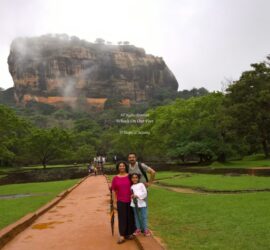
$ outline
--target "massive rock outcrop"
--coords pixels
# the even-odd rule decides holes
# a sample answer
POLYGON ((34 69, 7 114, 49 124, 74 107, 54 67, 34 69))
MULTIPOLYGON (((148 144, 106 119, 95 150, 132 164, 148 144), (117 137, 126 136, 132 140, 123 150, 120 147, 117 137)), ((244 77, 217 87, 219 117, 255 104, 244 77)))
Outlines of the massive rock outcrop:
POLYGON ((84 41, 77 38, 58 35, 47 35, 47 36, 28 38, 18 38, 13 41, 11 45, 10 54, 8 58, 9 70, 12 76, 14 83, 14 93, 17 104, 25 104, 31 101, 51 104, 57 106, 67 105, 76 107, 77 104, 98 109, 103 109, 105 102, 109 99, 119 100, 122 105, 130 105, 146 101, 152 98, 152 94, 156 89, 170 91, 173 93, 177 91, 178 84, 174 76, 167 66, 162 58, 146 54, 144 50, 131 45, 115 45, 95 44, 84 41))

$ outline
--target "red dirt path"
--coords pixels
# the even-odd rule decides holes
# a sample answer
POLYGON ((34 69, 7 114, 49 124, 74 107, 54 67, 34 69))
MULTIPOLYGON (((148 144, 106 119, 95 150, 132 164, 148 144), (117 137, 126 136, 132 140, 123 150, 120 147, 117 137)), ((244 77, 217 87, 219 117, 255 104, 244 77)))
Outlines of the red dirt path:
POLYGON ((115 250, 128 250, 139 249, 133 240, 127 241, 119 246, 116 242, 118 233, 117 222, 117 217, 116 215, 115 236, 111 236, 109 209, 109 195, 107 182, 104 176, 88 177, 84 182, 83 182, 64 199, 54 207, 36 220, 32 225, 17 236, 2 249, 5 250, 87 250, 94 249, 115 250))

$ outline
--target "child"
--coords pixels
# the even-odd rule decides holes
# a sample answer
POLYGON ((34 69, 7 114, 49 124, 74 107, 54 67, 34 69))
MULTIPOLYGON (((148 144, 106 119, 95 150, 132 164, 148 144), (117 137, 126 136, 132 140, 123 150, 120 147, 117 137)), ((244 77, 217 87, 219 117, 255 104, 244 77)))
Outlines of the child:
POLYGON ((94 167, 94 171, 95 177, 97 174, 97 169, 95 165, 94 167))
POLYGON ((143 232, 145 236, 151 236, 150 232, 147 227, 147 205, 146 200, 147 196, 147 192, 146 188, 144 184, 139 182, 140 178, 140 174, 134 173, 130 175, 130 177, 132 184, 131 188, 132 194, 132 198, 131 205, 129 206, 133 207, 134 214, 135 218, 136 230, 133 235, 140 235, 142 231, 143 232))
POLYGON ((91 162, 88 167, 88 170, 89 174, 93 174, 94 172, 94 166, 91 162))

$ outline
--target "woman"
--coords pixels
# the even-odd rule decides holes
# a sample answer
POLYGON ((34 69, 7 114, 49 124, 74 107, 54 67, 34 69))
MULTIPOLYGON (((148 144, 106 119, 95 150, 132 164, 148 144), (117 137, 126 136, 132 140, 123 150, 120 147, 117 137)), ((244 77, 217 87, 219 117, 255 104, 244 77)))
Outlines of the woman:
POLYGON ((114 206, 115 210, 117 208, 118 213, 119 235, 120 233, 119 239, 117 243, 120 244, 125 242, 125 239, 132 239, 132 234, 134 233, 135 229, 134 217, 132 209, 130 206, 131 198, 131 182, 129 178, 128 170, 128 166, 126 162, 122 161, 117 163, 116 167, 118 174, 113 178, 112 183, 112 187, 114 206))

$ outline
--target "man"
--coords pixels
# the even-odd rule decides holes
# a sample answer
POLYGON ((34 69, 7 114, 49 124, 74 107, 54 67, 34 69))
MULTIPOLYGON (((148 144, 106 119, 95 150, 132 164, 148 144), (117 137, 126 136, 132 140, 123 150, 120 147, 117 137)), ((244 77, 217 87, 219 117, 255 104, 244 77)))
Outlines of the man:
MULTIPOLYGON (((129 174, 131 174, 136 173, 141 175, 140 182, 143 183, 146 187, 146 188, 150 186, 153 182, 155 178, 155 171, 150 167, 143 163, 137 162, 137 158, 135 153, 129 153, 128 157, 129 165, 129 174), (150 179, 148 180, 147 172, 148 173, 150 174, 150 179)), ((146 208, 143 214, 141 213, 142 218, 144 218, 144 223, 145 225, 143 229, 139 222, 136 223, 136 230, 133 235, 139 235, 142 231, 140 230, 144 230, 144 235, 146 236, 150 236, 151 234, 149 230, 147 228, 147 212, 146 208)), ((145 198, 146 206, 147 208, 148 206, 148 198, 145 198)), ((131 198, 135 198, 133 194, 131 198)))
POLYGON ((137 162, 137 157, 135 153, 129 153, 128 157, 129 165, 129 174, 136 173, 140 174, 141 176, 140 182, 144 183, 146 187, 149 187, 153 182, 155 178, 155 170, 143 163, 141 163, 137 162), (147 172, 148 173, 150 174, 150 179, 148 180, 147 172))

